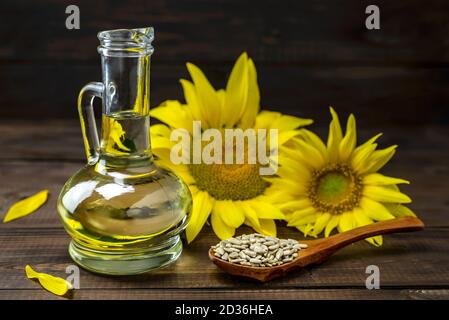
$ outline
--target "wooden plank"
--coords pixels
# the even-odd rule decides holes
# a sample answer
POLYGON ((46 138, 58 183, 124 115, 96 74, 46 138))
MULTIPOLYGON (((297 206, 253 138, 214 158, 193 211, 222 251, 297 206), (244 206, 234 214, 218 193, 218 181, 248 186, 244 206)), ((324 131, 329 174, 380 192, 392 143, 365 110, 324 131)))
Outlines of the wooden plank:
POLYGON ((79 0, 77 4, 81 12, 81 30, 67 30, 65 26, 65 8, 73 2, 48 0, 28 2, 7 0, 1 2, 0 59, 12 61, 97 61, 96 47, 98 43, 96 33, 101 30, 118 28, 141 27, 151 24, 156 28, 157 60, 170 62, 196 59, 211 62, 232 61, 242 50, 248 50, 260 61, 275 63, 329 63, 390 64, 395 63, 422 64, 447 63, 449 59, 445 25, 449 23, 448 13, 449 5, 446 0, 429 0, 424 3, 420 0, 398 1, 377 0, 376 4, 381 8, 381 30, 370 31, 365 28, 365 9, 371 2, 367 0, 349 0, 330 1, 320 0, 311 2, 295 1, 274 2, 269 0, 258 1, 256 6, 250 2, 234 0, 226 1, 211 1, 192 0, 180 2, 172 1, 137 1, 115 2, 79 0))
MULTIPOLYGON (((365 288, 366 272, 367 265, 377 265, 380 269, 380 286, 385 289, 405 288, 410 289, 449 289, 449 254, 447 247, 449 236, 449 229, 428 229, 422 232, 387 235, 383 247, 375 248, 364 242, 359 242, 344 249, 321 265, 305 269, 268 283, 262 283, 233 277, 224 273, 209 261, 207 254, 208 247, 218 241, 208 227, 195 242, 185 247, 183 254, 177 263, 160 270, 145 275, 122 277, 110 277, 100 276, 81 270, 80 275, 80 285, 82 289, 142 289, 164 288, 179 289, 185 288, 194 289, 204 288, 215 289, 263 290, 268 289, 294 289, 365 288)), ((67 249, 69 238, 62 230, 48 229, 40 229, 23 231, 6 229, 2 226, 0 234, 0 245, 2 252, 0 259, 0 289, 6 290, 29 289, 36 289, 36 284, 26 278, 24 271, 24 265, 29 264, 39 271, 45 272, 64 277, 66 267, 73 263, 68 256, 67 249)), ((298 233, 290 228, 280 228, 278 236, 300 238, 298 233)), ((242 227, 238 233, 251 231, 242 227)))
POLYGON ((80 124, 78 120, 78 115, 74 114, 75 119, 69 120, 54 120, 44 119, 32 121, 30 120, 23 121, 19 120, 6 120, 2 119, 0 123, 0 148, 9 151, 0 153, 0 161, 20 160, 31 161, 56 161, 77 162, 81 163, 85 162, 85 154, 80 124))
POLYGON ((31 290, 0 290, 0 300, 45 300, 49 299, 60 300, 70 299, 85 300, 105 300, 109 299, 116 300, 183 300, 187 301, 192 300, 279 300, 347 300, 352 299, 361 300, 404 300, 427 299, 449 299, 449 290, 445 289, 422 290, 400 289, 377 290, 355 289, 281 289, 245 290, 237 289, 233 290, 189 289, 162 289, 140 290, 120 290, 116 289, 86 290, 82 289, 76 290, 68 297, 59 297, 39 289, 31 290))
MULTIPOLYGON (((280 66, 267 66, 258 64, 258 75, 262 97, 261 104, 264 109, 280 111, 289 114, 317 119, 321 125, 327 126, 329 117, 328 108, 331 104, 341 113, 354 112, 362 126, 406 125, 441 124, 449 123, 449 114, 446 105, 449 98, 447 68, 360 67, 329 67, 325 66, 307 67, 298 65, 280 66)), ((0 119, 11 118, 40 120, 44 118, 64 118, 77 119, 76 101, 80 88, 88 82, 101 79, 99 64, 91 65, 61 64, 33 64, 20 65, 0 65, 0 84, 2 91, 0 98, 0 119), (40 76, 36 84, 36 74, 40 76)), ((155 106, 168 99, 178 99, 184 101, 179 79, 188 77, 183 59, 173 66, 166 66, 156 62, 152 68, 152 89, 151 105, 155 106)), ((199 64, 217 89, 225 86, 225 82, 232 67, 231 63, 217 65, 199 64)))

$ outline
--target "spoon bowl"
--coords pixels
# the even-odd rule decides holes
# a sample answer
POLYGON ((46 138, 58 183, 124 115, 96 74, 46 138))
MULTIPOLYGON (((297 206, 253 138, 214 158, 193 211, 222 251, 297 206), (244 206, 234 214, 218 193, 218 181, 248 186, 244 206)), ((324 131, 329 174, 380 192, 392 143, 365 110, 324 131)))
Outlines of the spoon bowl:
POLYGON ((233 275, 256 279, 263 282, 283 276, 292 271, 323 262, 338 250, 350 244, 369 237, 385 234, 400 232, 405 232, 418 231, 424 229, 424 223, 419 219, 415 217, 403 217, 375 223, 357 228, 325 238, 313 240, 301 240, 300 243, 309 245, 306 249, 301 249, 298 253, 298 257, 291 261, 280 265, 269 267, 255 267, 242 265, 228 262, 215 256, 212 247, 209 251, 209 257, 213 263, 226 272, 233 275))

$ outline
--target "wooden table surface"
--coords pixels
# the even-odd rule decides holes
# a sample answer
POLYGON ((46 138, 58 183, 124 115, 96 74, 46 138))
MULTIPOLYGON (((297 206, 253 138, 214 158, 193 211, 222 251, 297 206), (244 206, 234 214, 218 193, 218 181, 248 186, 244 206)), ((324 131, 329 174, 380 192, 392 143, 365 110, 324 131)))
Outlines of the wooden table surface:
MULTIPOLYGON (((414 200, 411 207, 426 222, 426 230, 417 233, 399 234, 385 236, 383 248, 375 248, 362 241, 343 249, 325 263, 264 284, 232 277, 220 271, 208 260, 207 249, 218 240, 207 226, 195 242, 185 247, 182 255, 176 264, 148 274, 130 277, 104 277, 80 270, 80 289, 73 292, 72 299, 217 299, 413 299, 449 299, 449 153, 449 128, 440 126, 422 127, 384 128, 383 146, 395 143, 399 144, 398 154, 384 172, 396 176, 410 179, 412 184, 403 188, 414 200), (367 265, 377 265, 380 269, 380 290, 369 290, 365 289, 366 269, 367 265)), ((24 270, 25 265, 29 264, 39 271, 65 277, 65 268, 72 263, 66 250, 70 239, 59 222, 55 208, 56 199, 63 184, 84 163, 82 141, 78 124, 73 122, 47 121, 20 122, 3 120, 0 124, 0 204, 1 220, 11 204, 42 189, 50 189, 50 199, 41 209, 29 216, 0 226, 0 299, 66 299, 54 296, 44 290, 36 283, 27 279, 24 270)), ((303 238, 297 230, 279 224, 278 237, 303 238)), ((374 130, 361 131, 362 138, 374 134, 374 130)), ((243 227, 237 233, 250 232, 243 227)))

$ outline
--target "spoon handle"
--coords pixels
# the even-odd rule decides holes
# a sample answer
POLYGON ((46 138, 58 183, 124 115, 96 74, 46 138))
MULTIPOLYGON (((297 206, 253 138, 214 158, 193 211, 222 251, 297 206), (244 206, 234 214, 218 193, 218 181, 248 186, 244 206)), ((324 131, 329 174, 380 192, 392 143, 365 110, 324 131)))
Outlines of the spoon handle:
POLYGON ((400 232, 405 232, 418 231, 424 229, 424 223, 419 219, 415 217, 402 217, 383 221, 360 227, 341 233, 332 236, 321 240, 312 250, 316 253, 320 253, 316 262, 320 262, 336 251, 350 244, 369 237, 386 234, 400 232))

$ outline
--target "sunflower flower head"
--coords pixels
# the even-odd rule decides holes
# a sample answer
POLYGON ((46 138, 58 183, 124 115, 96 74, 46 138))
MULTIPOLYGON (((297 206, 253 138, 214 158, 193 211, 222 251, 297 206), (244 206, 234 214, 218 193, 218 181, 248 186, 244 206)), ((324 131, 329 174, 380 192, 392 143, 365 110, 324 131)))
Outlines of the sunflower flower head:
POLYGON ((285 219, 284 215, 279 208, 279 204, 290 199, 286 192, 285 186, 260 175, 259 164, 247 162, 231 164, 225 163, 204 163, 174 164, 170 159, 170 151, 177 142, 169 140, 173 129, 183 129, 192 137, 194 129, 193 121, 201 121, 201 129, 217 129, 223 132, 227 129, 277 129, 277 140, 279 148, 279 166, 289 166, 280 159, 288 159, 288 154, 283 154, 280 147, 290 145, 294 138, 300 134, 303 126, 311 124, 313 120, 284 115, 278 112, 260 111, 260 96, 255 65, 245 52, 237 60, 231 72, 225 89, 216 90, 197 66, 187 62, 187 68, 192 81, 180 79, 184 93, 185 103, 174 100, 166 101, 151 111, 150 115, 164 123, 153 125, 151 129, 152 149, 156 156, 159 164, 172 170, 185 181, 192 193, 193 203, 190 219, 186 232, 188 242, 191 242, 198 234, 209 219, 216 236, 222 239, 232 237, 239 226, 245 224, 253 228, 258 232, 269 235, 276 235, 276 227, 274 219, 285 219))
MULTIPOLYGON (((281 206, 289 226, 294 226, 306 235, 317 237, 323 231, 326 238, 335 229, 341 232, 376 222, 403 216, 414 216, 413 212, 402 204, 411 203, 410 198, 399 190, 398 184, 409 184, 406 180, 383 175, 378 172, 393 156, 397 147, 396 144, 380 151, 376 142, 380 134, 357 146, 356 120, 352 113, 348 118, 345 135, 343 133, 337 113, 331 108, 332 120, 330 124, 327 143, 323 142, 318 136, 306 129, 302 130, 299 136, 293 138, 293 142, 285 152, 289 157, 286 161, 293 170, 285 182, 291 186, 290 191, 294 200, 285 202, 281 206)), ((377 236, 366 240, 370 243, 377 246, 382 245, 382 236, 377 236)))

